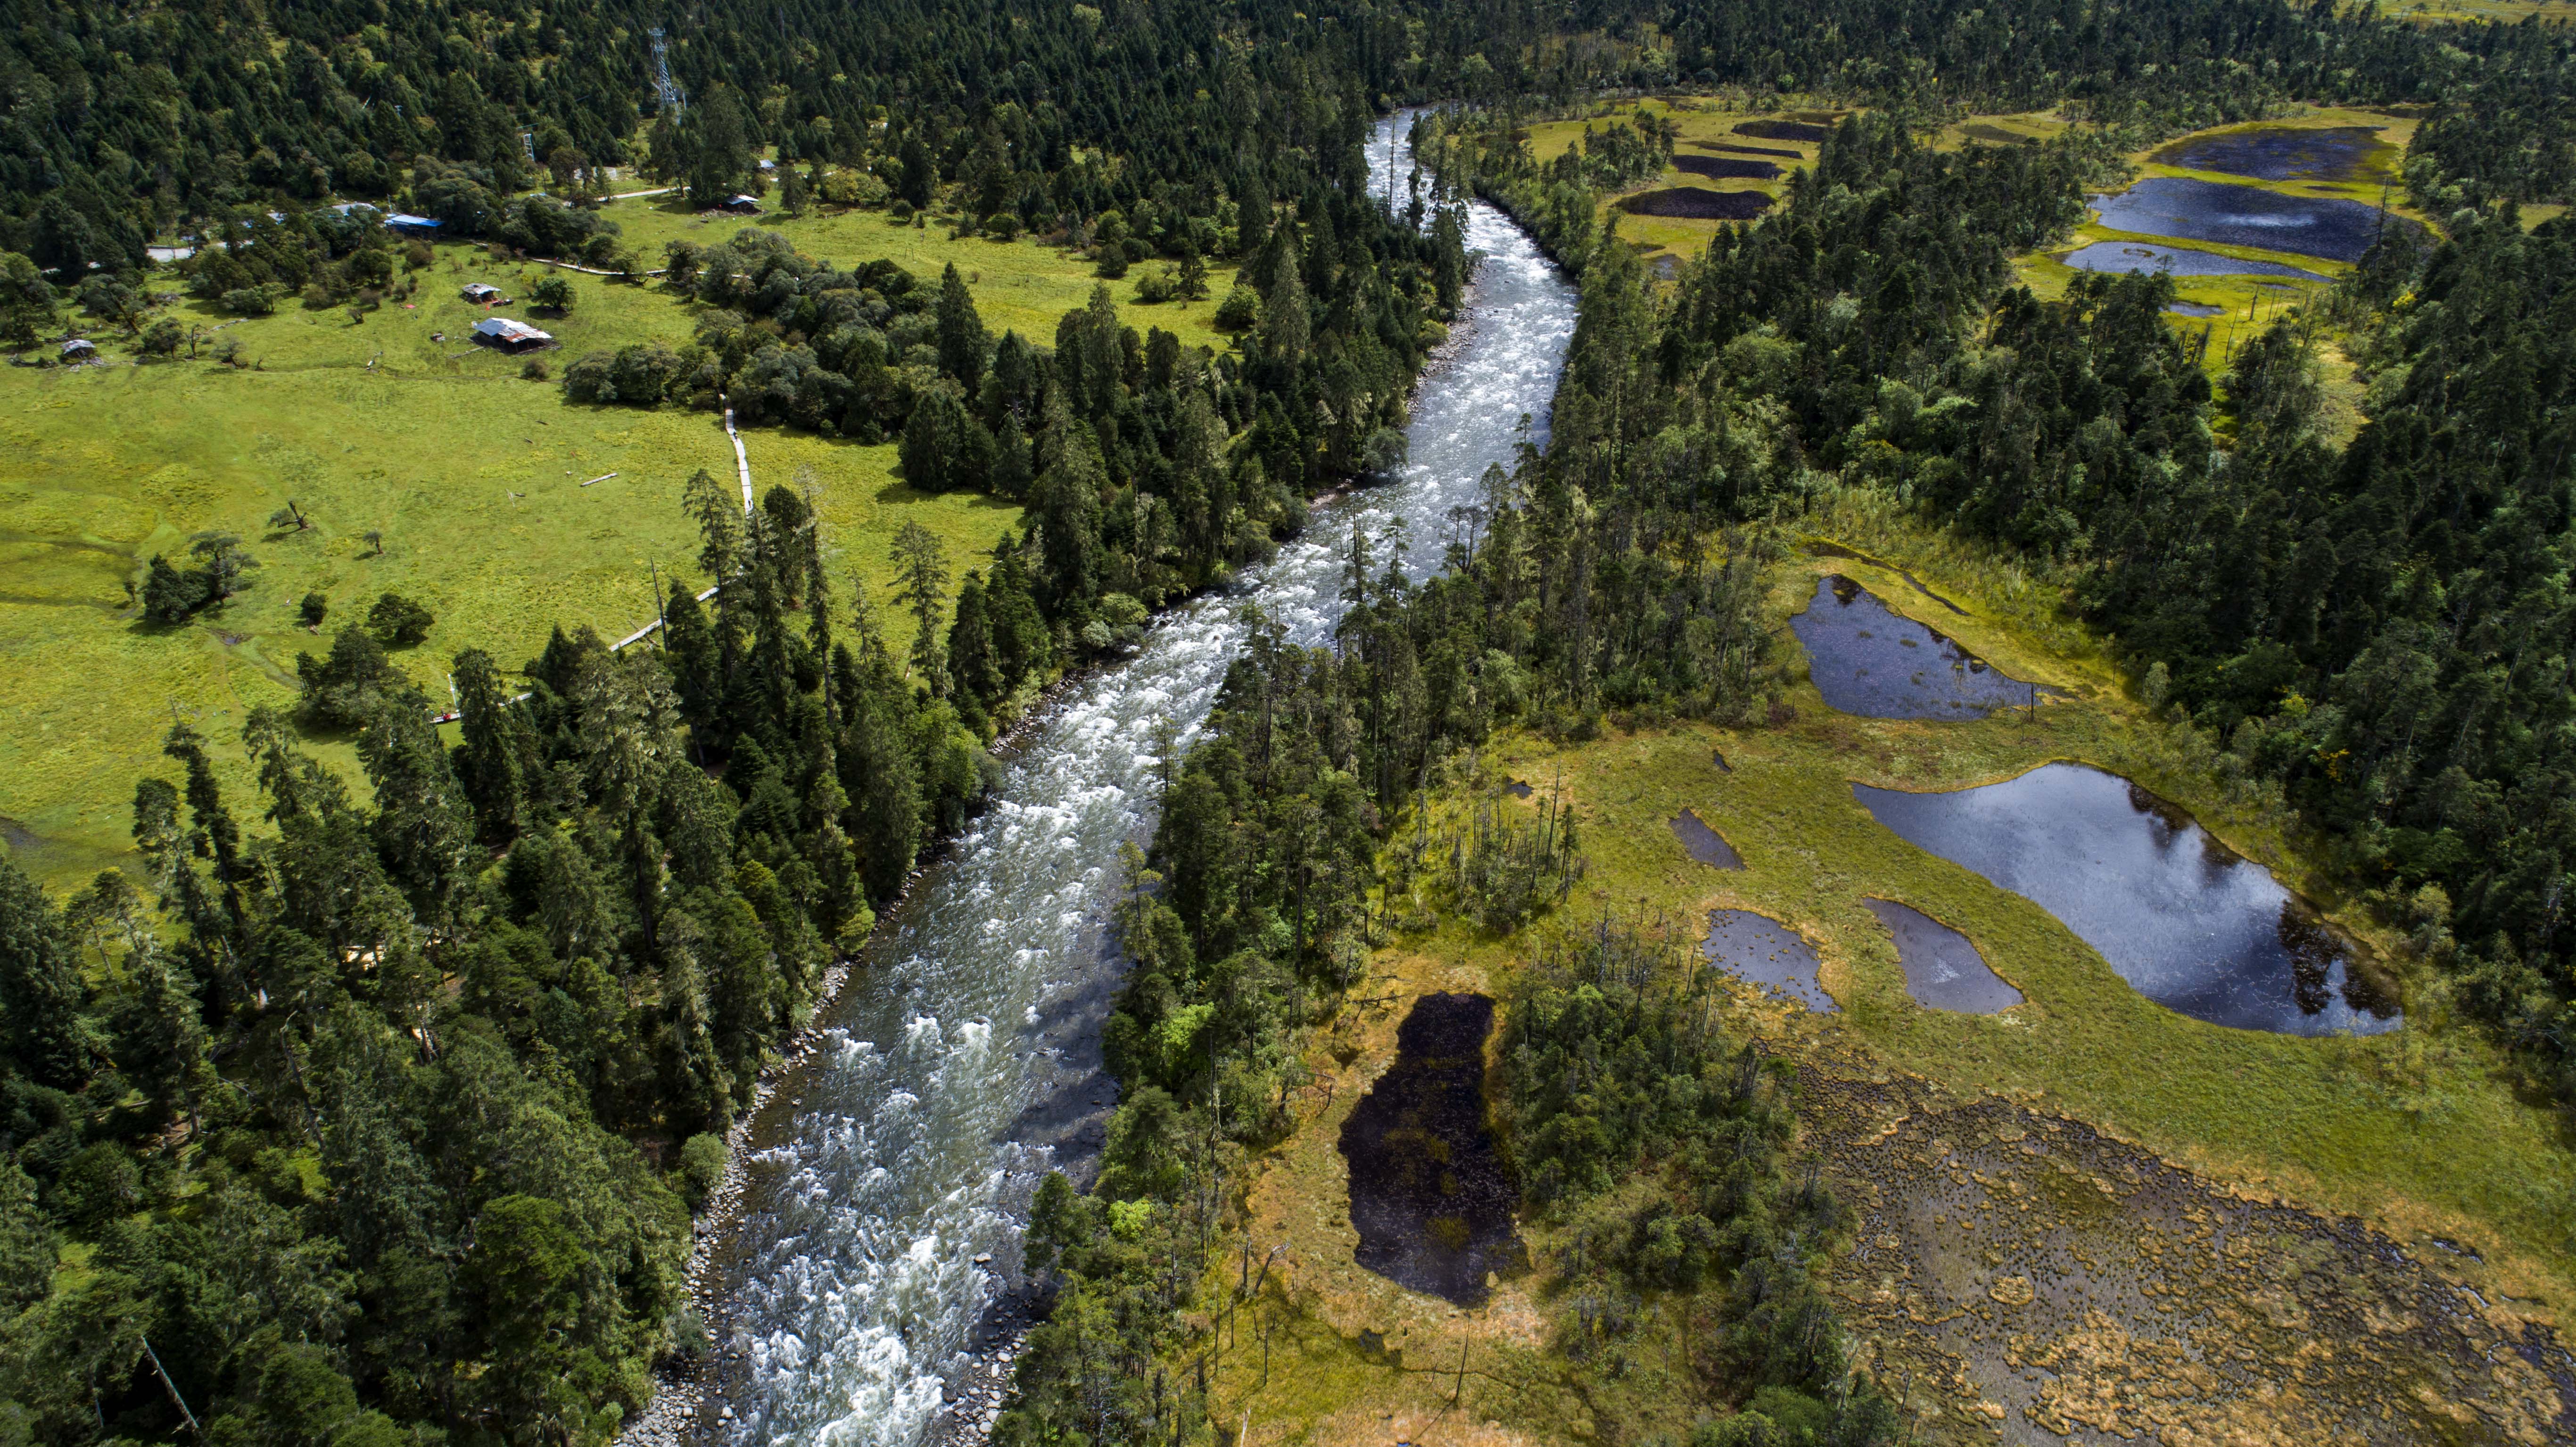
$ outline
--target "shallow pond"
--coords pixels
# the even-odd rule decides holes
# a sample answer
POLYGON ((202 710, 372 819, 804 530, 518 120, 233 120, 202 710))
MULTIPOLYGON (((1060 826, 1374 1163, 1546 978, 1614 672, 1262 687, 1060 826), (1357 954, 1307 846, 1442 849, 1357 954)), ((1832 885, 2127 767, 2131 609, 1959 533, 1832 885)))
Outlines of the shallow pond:
POLYGON ((2183 138, 2155 152, 2151 160, 2186 169, 2225 173, 2272 181, 2355 179, 2366 173, 2376 152, 2384 148, 2375 129, 2363 127, 2311 128, 2273 127, 2183 138))
POLYGON ((1673 166, 1680 171, 1713 179, 1743 179, 1766 180, 1777 179, 1782 173, 1777 165, 1767 161, 1753 161, 1703 156, 1681 155, 1673 158, 1673 166))
POLYGON ((1970 654, 1942 634, 1888 609, 1877 597, 1846 576, 1835 574, 1820 578, 1808 608, 1790 619, 1791 627, 1811 659, 1811 677, 1829 705, 1844 713, 1883 718, 1973 718, 2000 708, 2025 706, 2036 702, 2036 686, 2011 677, 1970 654))
POLYGON ((1963 934, 1901 903, 1873 898, 1862 901, 1894 938, 1909 996, 1926 1007, 1962 1013, 1991 1014, 2022 1002, 2022 993, 1996 975, 1970 940, 1963 934))
POLYGON ((2093 243, 2070 252, 2060 260, 2066 265, 2077 270, 2100 272, 2166 272, 2175 276, 2268 275, 2327 280, 2322 274, 2281 263, 2247 260, 2196 250, 2107 241, 2093 243))
POLYGON ((1670 822, 1670 829, 1695 861, 1722 870, 1741 870, 1746 867, 1740 855, 1723 836, 1696 815, 1695 810, 1688 808, 1670 822))
POLYGON ((2091 198, 2104 226, 2122 231, 2289 252, 2347 262, 2358 261, 2386 226, 2412 227, 2416 224, 2360 202, 2338 198, 2288 195, 2262 188, 2164 176, 2141 181, 2121 194, 2091 198))
POLYGON ((1686 219, 1749 220, 1759 216, 1773 204, 1771 197, 1758 191, 1716 191, 1690 187, 1672 187, 1640 193, 1620 201, 1620 209, 1636 215, 1686 219))
POLYGON ((1819 983, 1820 960, 1812 944, 1768 916, 1745 910, 1720 909, 1709 912, 1710 929, 1700 948, 1708 960, 1731 975, 1787 997, 1818 1013, 1834 1013, 1839 1007, 1819 983))
POLYGON ((2200 319, 2213 318, 2223 315, 2226 309, 2217 305, 2184 301, 2179 301, 2167 305, 2164 310, 2170 314, 2200 319))
POLYGON ((2184 814, 2117 776, 2083 765, 2057 762, 1996 785, 1945 793, 1910 793, 1855 784, 1854 795, 1880 822, 1908 841, 2039 904, 2090 945, 2139 993, 2180 1013, 2215 1024, 2293 1034, 2376 1033, 2403 1023, 2394 999, 2353 967, 2349 949, 2266 870, 2228 849, 2184 814))
POLYGON ((1825 141, 1832 133, 1828 126, 1787 120, 1752 120, 1738 123, 1733 128, 1735 133, 1756 138, 1816 144, 1825 141))
POLYGON ((1398 1058, 1354 1109, 1341 1134, 1340 1149, 1349 1164, 1351 1222, 1359 1236, 1357 1263, 1412 1290, 1438 1295, 1462 1306, 1482 1305, 1488 1294, 1487 1274, 1513 1268, 1523 1252, 1512 1228, 1515 1199, 1491 1133, 1485 1109, 1483 1046, 1492 1024, 1493 1002, 1482 995, 1444 993, 1421 996, 1398 1029, 1398 1058))

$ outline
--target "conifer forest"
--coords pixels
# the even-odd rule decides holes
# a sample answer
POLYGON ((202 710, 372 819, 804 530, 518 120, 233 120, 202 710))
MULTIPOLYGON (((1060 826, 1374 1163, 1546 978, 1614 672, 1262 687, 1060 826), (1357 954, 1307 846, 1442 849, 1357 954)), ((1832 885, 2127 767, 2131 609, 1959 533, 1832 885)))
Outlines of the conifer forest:
POLYGON ((636 0, 0 0, 0 888, 0 1447, 661 1447, 792 1442, 877 1447, 1894 1447, 1901 1442, 2576 1441, 2576 220, 2576 13, 2561 0, 1599 0, 1586 4, 636 0))

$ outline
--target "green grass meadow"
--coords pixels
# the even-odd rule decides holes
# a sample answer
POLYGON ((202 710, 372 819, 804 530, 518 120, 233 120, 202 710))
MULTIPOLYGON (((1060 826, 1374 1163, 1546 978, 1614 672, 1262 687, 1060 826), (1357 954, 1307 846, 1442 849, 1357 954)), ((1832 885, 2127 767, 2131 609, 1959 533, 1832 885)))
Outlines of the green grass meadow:
MULTIPOLYGON (((694 308, 660 290, 576 275, 577 304, 562 318, 462 301, 460 287, 481 280, 522 298, 545 267, 493 260, 477 247, 441 245, 409 305, 393 301, 354 324, 340 307, 235 321, 183 299, 170 314, 243 345, 241 368, 190 358, 138 363, 122 341, 102 335, 103 366, 0 369, 0 662, 12 725, 0 737, 0 842, 48 887, 66 890, 128 854, 129 805, 137 777, 169 769, 158 747, 174 716, 188 716, 215 741, 238 808, 250 804, 236 736, 248 709, 292 701, 295 654, 325 647, 295 620, 308 590, 330 599, 329 631, 390 590, 425 602, 439 619, 426 642, 396 656, 435 699, 456 651, 481 646, 510 668, 533 656, 556 624, 622 637, 653 617, 652 573, 696 579, 694 527, 679 509, 682 484, 699 467, 730 479, 734 454, 714 414, 568 405, 555 382, 522 379, 522 362, 467 342, 473 322, 495 312, 535 322, 563 342, 545 357, 555 375, 582 353, 648 340, 686 342, 694 308), (261 564, 245 593, 175 630, 145 624, 126 594, 156 552, 184 565, 190 541, 207 533, 236 533, 261 564), (314 523, 308 531, 273 530, 266 520, 291 498, 314 523)), ((743 433, 756 486, 810 482, 844 578, 870 588, 893 646, 908 645, 912 621, 892 600, 891 535, 913 519, 940 535, 959 574, 1018 521, 1018 508, 982 496, 920 494, 900 482, 892 443, 867 447, 771 427, 743 433)), ((1051 344, 1057 316, 1085 303, 1096 280, 1088 261, 1029 241, 1006 244, 887 224, 882 212, 762 220, 806 251, 849 266, 885 255, 931 282, 951 259, 970 280, 986 325, 1051 344)), ((743 221, 700 218, 630 200, 609 211, 652 256, 669 237, 722 240, 743 221)), ((1132 325, 1176 331, 1187 344, 1226 345, 1209 323, 1216 301, 1135 306, 1134 276, 1111 285, 1132 325)), ((319 740, 320 753, 349 764, 346 746, 319 740)))

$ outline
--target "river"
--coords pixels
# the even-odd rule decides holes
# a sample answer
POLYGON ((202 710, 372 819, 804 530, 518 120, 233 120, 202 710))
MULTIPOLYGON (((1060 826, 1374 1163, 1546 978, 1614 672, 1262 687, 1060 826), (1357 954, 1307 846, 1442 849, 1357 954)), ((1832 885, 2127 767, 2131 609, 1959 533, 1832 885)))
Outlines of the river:
MULTIPOLYGON (((1341 550, 1354 524, 1373 537, 1401 518, 1419 563, 1438 559, 1456 508, 1473 502, 1488 464, 1512 465, 1526 414, 1538 444, 1575 317, 1575 290, 1501 212, 1471 205, 1468 245, 1481 254, 1461 327, 1419 386, 1409 430, 1410 464, 1401 480, 1317 506, 1305 534, 1234 585, 1163 616, 1134 657, 1074 681, 1019 745, 994 800, 879 933, 824 1017, 821 1040, 749 1123, 736 1222, 714 1251, 716 1372, 696 1427, 720 1443, 897 1447, 980 1438, 997 1388, 1018 1278, 1018 1216, 1045 1170, 1096 1153, 1115 1085, 1099 1067, 1098 1030, 1120 970, 1106 915, 1120 885, 1119 848, 1152 832, 1155 724, 1169 718, 1187 745, 1244 640, 1237 610, 1254 602, 1303 645, 1328 642, 1337 614, 1341 550)), ((1380 122, 1369 149, 1385 194, 1400 197, 1409 160, 1395 119, 1380 122)))

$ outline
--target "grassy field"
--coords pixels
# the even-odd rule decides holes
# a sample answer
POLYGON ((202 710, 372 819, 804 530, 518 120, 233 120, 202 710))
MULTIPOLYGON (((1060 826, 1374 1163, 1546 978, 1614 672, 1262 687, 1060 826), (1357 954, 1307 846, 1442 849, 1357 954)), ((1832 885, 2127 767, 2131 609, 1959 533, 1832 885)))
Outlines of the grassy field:
MULTIPOLYGON (((812 212, 799 219, 774 213, 755 218, 694 212, 674 196, 663 196, 609 203, 603 210, 652 266, 660 266, 663 246, 674 239, 713 245, 748 227, 785 234, 802 252, 849 267, 878 258, 891 259, 915 274, 932 280, 952 261, 969 283, 985 326, 996 336, 1012 328, 1031 340, 1051 347, 1059 316, 1086 303, 1098 280, 1089 262, 1027 239, 1004 243, 981 238, 953 240, 935 216, 921 226, 892 224, 884 211, 812 212)), ((1233 282, 1232 263, 1210 263, 1210 296, 1201 302, 1146 305, 1135 302, 1136 284, 1151 263, 1138 263, 1123 280, 1106 283, 1138 331, 1157 326, 1178 336, 1185 346, 1228 347, 1228 338, 1212 326, 1213 311, 1233 282)))
MULTIPOLYGON (((249 788, 232 743, 249 708, 291 700, 296 652, 324 646, 294 619, 306 591, 325 594, 335 628, 389 589, 426 603, 439 618, 426 643, 398 656, 435 698, 456 650, 482 646, 508 667, 533 655, 556 623, 621 637, 652 617, 650 573, 694 577, 694 529, 678 508, 681 485, 698 467, 729 477, 734 456, 712 414, 567 406, 555 384, 521 379, 521 363, 464 340, 485 311, 458 298, 464 283, 483 280, 521 297, 544 268, 495 262, 476 247, 442 246, 410 305, 390 304, 354 325, 339 308, 236 321, 177 302, 174 315, 244 344, 242 368, 189 359, 139 364, 115 341, 103 366, 0 372, 0 668, 11 681, 12 727, 0 741, 0 841, 48 885, 64 889, 125 856, 134 779, 168 768, 157 747, 176 712, 218 741, 233 790, 249 788), (142 623, 125 591, 156 552, 183 563, 190 540, 208 532, 236 533, 261 564, 246 593, 174 631, 142 623), (290 498, 314 521, 308 531, 272 530, 266 520, 290 498)), ((744 434, 756 486, 810 479, 840 565, 884 602, 892 596, 888 540, 907 519, 940 535, 959 571, 1017 522, 1017 509, 974 496, 918 494, 895 477, 895 452, 770 428, 744 434)), ((1088 299, 1093 268, 1078 257, 1027 242, 1006 245, 887 225, 881 213, 771 221, 801 248, 848 265, 885 255, 928 279, 952 258, 972 281, 985 323, 1051 343, 1056 316, 1088 299)), ((686 341, 692 309, 660 291, 578 276, 576 306, 560 320, 503 306, 563 340, 551 363, 638 340, 686 341)), ((1133 280, 1114 287, 1134 325, 1160 325, 1192 343, 1224 344, 1207 324, 1215 302, 1132 306, 1133 280)), ((717 224, 627 201, 612 210, 638 241, 717 232, 717 224)), ((897 648, 909 643, 910 619, 889 603, 879 610, 897 648)))
POLYGON ((2564 0, 2376 0, 2381 14, 2422 24, 2473 23, 2516 24, 2538 16, 2544 24, 2563 25, 2576 13, 2564 0))

